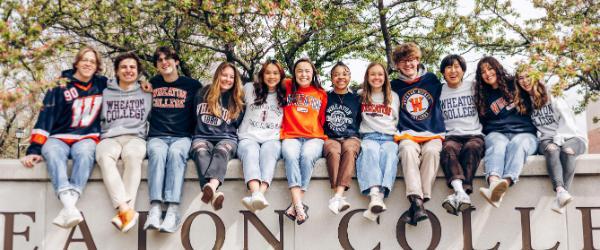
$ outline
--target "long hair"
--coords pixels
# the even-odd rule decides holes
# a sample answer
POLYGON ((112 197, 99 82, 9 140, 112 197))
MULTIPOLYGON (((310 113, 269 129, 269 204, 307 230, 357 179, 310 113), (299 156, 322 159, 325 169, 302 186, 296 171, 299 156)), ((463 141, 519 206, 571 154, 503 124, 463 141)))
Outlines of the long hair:
POLYGON ((518 97, 519 96, 529 97, 532 101, 527 103, 526 98, 516 98, 515 103, 516 107, 527 108, 540 109, 548 102, 549 98, 547 91, 545 86, 540 80, 534 81, 530 78, 531 83, 532 87, 532 91, 533 95, 528 92, 524 90, 518 82, 519 74, 528 74, 529 67, 520 64, 517 68, 517 72, 515 78, 515 86, 516 84, 515 93, 518 97))
POLYGON ((240 74, 236 67, 232 64, 228 62, 223 62, 218 66, 214 75, 212 83, 209 88, 206 92, 204 96, 206 100, 208 105, 208 109, 213 116, 221 117, 221 104, 220 100, 221 96, 220 85, 220 76, 223 71, 228 67, 232 68, 234 72, 234 81, 232 89, 228 90, 231 94, 229 98, 228 107, 226 107, 230 115, 229 117, 233 120, 238 118, 243 108, 243 94, 241 82, 240 74))
POLYGON ((382 90, 384 94, 384 103, 386 106, 391 104, 392 100, 391 90, 391 86, 386 68, 383 64, 376 62, 371 62, 366 69, 363 84, 361 98, 363 103, 370 104, 372 103, 372 89, 368 81, 369 72, 373 67, 378 66, 382 67, 384 74, 384 83, 382 87, 382 90))
POLYGON ((77 70, 76 65, 82 60, 85 53, 90 52, 94 53, 95 58, 96 62, 96 68, 95 75, 103 70, 102 59, 100 53, 94 48, 89 46, 85 46, 80 49, 76 55, 73 63, 72 66, 75 71, 77 70))
POLYGON ((283 84, 285 77, 285 72, 280 63, 276 60, 270 60, 264 63, 263 63, 261 68, 258 73, 257 80, 253 83, 255 98, 254 105, 261 105, 265 103, 269 93, 269 89, 264 80, 264 76, 266 69, 268 65, 273 65, 277 68, 280 75, 280 80, 275 89, 276 94, 277 98, 278 104, 281 107, 285 105, 285 89, 283 84))
POLYGON ((317 70, 314 64, 307 58, 301 58, 295 62, 292 72, 292 92, 291 90, 292 95, 295 95, 299 87, 298 83, 297 83, 295 70, 298 64, 302 62, 306 62, 309 63, 313 71, 313 76, 311 82, 311 86, 315 87, 316 89, 323 90, 323 89, 320 83, 317 70))
MULTIPOLYGON (((482 66, 487 63, 496 74, 496 79, 498 87, 502 94, 504 99, 509 103, 513 103, 515 96, 514 92, 515 86, 514 77, 508 74, 501 64, 494 57, 488 56, 481 59, 478 63, 476 71, 475 101, 479 115, 483 116, 489 107, 486 104, 486 100, 489 92, 494 89, 488 84, 484 82, 482 75, 482 66)), ((528 110, 517 107, 518 114, 526 114, 528 110)))

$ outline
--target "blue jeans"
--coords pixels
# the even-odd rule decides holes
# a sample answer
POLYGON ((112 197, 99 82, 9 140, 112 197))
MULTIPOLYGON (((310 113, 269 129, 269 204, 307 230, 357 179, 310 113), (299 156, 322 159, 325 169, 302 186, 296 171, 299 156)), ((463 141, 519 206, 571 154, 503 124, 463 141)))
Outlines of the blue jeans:
POLYGON ((392 135, 377 133, 369 133, 363 135, 361 146, 361 152, 357 161, 357 176, 360 190, 364 195, 368 195, 371 187, 377 186, 384 192, 384 196, 387 197, 393 188, 397 172, 399 159, 397 154, 399 145, 395 143, 392 135))
POLYGON ((510 178, 513 184, 516 183, 526 160, 527 156, 534 154, 536 151, 538 143, 536 135, 529 133, 520 133, 516 134, 512 133, 504 133, 492 132, 485 136, 485 145, 486 149, 484 159, 486 180, 491 175, 503 178, 510 178))
POLYGON ((66 143, 58 139, 50 137, 42 147, 42 155, 46 162, 48 173, 51 179, 55 192, 59 193, 66 190, 74 190, 81 195, 94 166, 96 143, 93 139, 85 139, 75 143, 70 146, 66 143), (67 172, 67 163, 69 155, 73 161, 70 179, 67 172))
POLYGON ((303 138, 299 138, 295 139, 285 139, 282 143, 282 155, 285 162, 286 174, 289 187, 299 187, 304 191, 306 191, 311 177, 315 162, 322 156, 322 151, 324 140, 315 138, 311 139, 303 138))
POLYGON ((245 182, 247 183, 252 180, 257 180, 266 183, 270 185, 274 174, 274 170, 281 155, 281 142, 278 140, 270 140, 261 144, 251 139, 243 139, 238 144, 238 157, 242 162, 245 182))
POLYGON ((179 203, 181 198, 185 171, 191 145, 191 139, 187 137, 154 137, 149 139, 147 144, 148 166, 148 179, 150 202, 155 201, 173 203, 179 203))

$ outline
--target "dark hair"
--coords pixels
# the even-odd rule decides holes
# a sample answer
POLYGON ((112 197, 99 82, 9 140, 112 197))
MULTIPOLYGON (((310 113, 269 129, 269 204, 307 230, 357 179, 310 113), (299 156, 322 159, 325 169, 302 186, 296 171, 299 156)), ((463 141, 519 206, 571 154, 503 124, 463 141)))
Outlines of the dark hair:
POLYGON ((449 66, 453 65, 456 60, 459 64, 463 72, 466 72, 467 67, 465 59, 462 56, 454 54, 452 54, 443 58, 440 64, 440 72, 443 74, 446 67, 449 66))
MULTIPOLYGON (((489 84, 485 83, 482 77, 481 67, 485 64, 489 64, 492 69, 496 72, 496 76, 498 88, 502 93, 503 97, 508 103, 513 103, 515 96, 515 81, 514 77, 508 74, 498 60, 490 56, 486 56, 479 61, 477 67, 476 74, 475 97, 475 102, 478 112, 481 116, 484 116, 487 109, 489 108, 486 104, 488 93, 492 91, 492 87, 489 84)), ((522 114, 526 114, 527 110, 517 106, 518 113, 522 114)))
POLYGON ((320 83, 317 70, 314 64, 307 58, 302 58, 298 60, 297 60, 294 65, 292 71, 292 90, 291 92, 294 96, 298 88, 298 85, 296 81, 296 75, 295 70, 298 64, 302 62, 306 62, 309 63, 313 71, 313 76, 311 81, 311 85, 316 88, 321 90, 323 89, 320 83))
POLYGON ((180 59, 176 52, 173 48, 166 46, 161 46, 157 48, 156 49, 152 58, 154 66, 156 67, 161 54, 165 54, 163 55, 168 59, 173 59, 176 61, 180 61, 180 59))
POLYGON ((280 75, 280 80, 276 87, 276 94, 279 107, 285 106, 286 101, 285 98, 285 89, 283 85, 285 77, 285 72, 280 63, 276 60, 269 60, 262 64, 260 71, 258 72, 257 79, 253 84, 255 97, 254 105, 261 105, 265 103, 269 93, 268 88, 264 80, 264 76, 266 69, 268 65, 272 65, 276 66, 280 75))
POLYGON ((338 61, 332 68, 330 72, 330 76, 333 77, 333 73, 336 68, 338 67, 342 67, 346 68, 348 72, 350 72, 350 68, 345 64, 341 61, 338 61))
POLYGON ((143 70, 144 70, 142 65, 141 64, 140 59, 135 53, 131 52, 127 52, 117 56, 114 60, 114 68, 115 76, 117 72, 120 64, 123 60, 127 59, 131 59, 135 60, 137 67, 137 71, 138 75, 142 74, 143 70))

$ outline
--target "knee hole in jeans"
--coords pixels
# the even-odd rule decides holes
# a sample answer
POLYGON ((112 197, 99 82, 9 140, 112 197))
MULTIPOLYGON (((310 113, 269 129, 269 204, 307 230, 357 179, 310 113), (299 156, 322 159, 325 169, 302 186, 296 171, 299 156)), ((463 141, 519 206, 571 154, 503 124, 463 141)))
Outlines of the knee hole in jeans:
POLYGON ((575 153, 573 149, 569 147, 566 147, 562 149, 563 152, 569 155, 574 155, 575 153))
POLYGON ((553 143, 549 144, 548 144, 545 149, 546 151, 551 152, 557 152, 559 149, 557 145, 555 144, 551 144, 553 143))
POLYGON ((221 151, 223 153, 227 154, 232 150, 232 146, 228 144, 221 144, 214 148, 217 150, 221 151))
POLYGON ((198 142, 200 143, 195 143, 193 146, 193 150, 196 151, 208 151, 208 147, 207 143, 203 142, 198 142))

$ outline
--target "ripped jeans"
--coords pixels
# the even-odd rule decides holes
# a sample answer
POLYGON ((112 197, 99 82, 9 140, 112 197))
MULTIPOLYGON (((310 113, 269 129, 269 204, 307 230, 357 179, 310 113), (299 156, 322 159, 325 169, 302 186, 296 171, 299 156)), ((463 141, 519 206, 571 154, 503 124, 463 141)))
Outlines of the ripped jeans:
POLYGON ((237 147, 237 141, 226 139, 218 141, 210 141, 202 139, 195 139, 192 143, 192 157, 196 166, 201 187, 205 185, 211 179, 217 179, 220 185, 223 183, 229 161, 235 154, 237 147))
POLYGON ((573 137, 565 141, 565 142, 561 147, 556 144, 550 139, 540 141, 539 152, 545 156, 547 169, 549 175, 551 179, 554 191, 559 185, 568 190, 575 174, 575 161, 578 155, 584 153, 585 149, 585 142, 579 138, 573 137))

